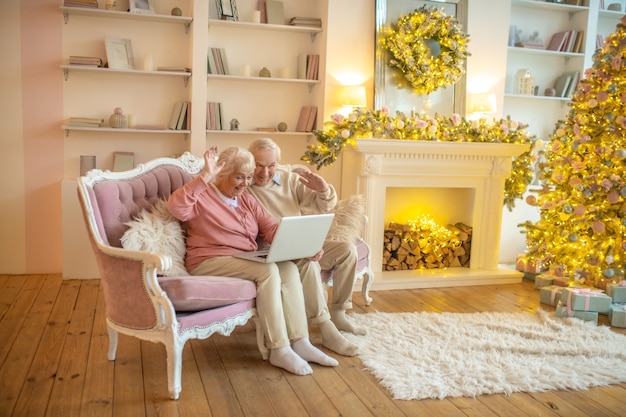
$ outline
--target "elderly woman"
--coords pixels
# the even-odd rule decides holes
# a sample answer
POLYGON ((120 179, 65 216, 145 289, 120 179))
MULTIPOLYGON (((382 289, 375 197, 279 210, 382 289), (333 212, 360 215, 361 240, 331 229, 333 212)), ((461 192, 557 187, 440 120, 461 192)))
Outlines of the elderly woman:
POLYGON ((257 250, 257 236, 271 243, 278 225, 250 194, 243 192, 251 182, 256 164, 251 153, 236 147, 227 148, 217 157, 217 148, 213 147, 204 154, 205 165, 203 171, 195 178, 172 194, 168 202, 169 211, 180 220, 187 223, 186 256, 186 268, 193 275, 212 275, 229 276, 253 280, 257 286, 257 309, 270 353, 269 361, 273 365, 298 375, 305 375, 313 373, 308 361, 327 366, 336 366, 338 362, 310 344, 302 288, 298 269, 293 262, 261 263, 236 258, 231 255, 240 252, 257 250))

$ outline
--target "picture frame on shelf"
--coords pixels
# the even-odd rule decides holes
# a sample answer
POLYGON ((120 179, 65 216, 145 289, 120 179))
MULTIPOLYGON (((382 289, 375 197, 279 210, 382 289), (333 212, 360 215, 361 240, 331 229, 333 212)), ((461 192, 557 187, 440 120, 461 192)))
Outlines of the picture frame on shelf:
POLYGON ((216 4, 218 19, 223 20, 238 21, 238 15, 237 11, 236 0, 216 0, 216 4))
POLYGON ((155 14, 155 12, 153 0, 129 0, 129 9, 131 13, 148 14, 155 14))
POLYGON ((114 69, 135 69, 134 58, 132 47, 131 39, 126 39, 107 36, 105 39, 105 46, 108 63, 108 67, 114 69))

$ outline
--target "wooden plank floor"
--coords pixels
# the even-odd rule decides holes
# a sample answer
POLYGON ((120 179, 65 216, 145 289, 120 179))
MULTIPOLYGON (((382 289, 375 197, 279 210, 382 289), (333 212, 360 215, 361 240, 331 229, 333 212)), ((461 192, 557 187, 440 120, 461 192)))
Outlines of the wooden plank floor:
MULTIPOLYGON (((415 401, 395 401, 362 366, 358 357, 348 358, 335 355, 341 364, 335 368, 314 367, 313 376, 298 377, 280 370, 262 361, 256 347, 254 330, 251 324, 238 328, 231 337, 216 335, 207 340, 188 343, 184 349, 182 391, 179 401, 168 400, 164 346, 120 335, 116 362, 106 360, 108 340, 104 318, 104 302, 98 280, 62 280, 60 275, 0 275, 0 416, 31 417, 170 416, 281 416, 288 417, 311 416, 375 417, 430 416, 549 416, 626 416, 626 384, 595 388, 585 391, 561 391, 415 401)), ((539 293, 528 280, 520 284, 371 292, 375 302, 366 308, 359 292, 354 294, 355 313, 376 311, 395 312, 412 311, 453 312, 500 311, 504 312, 533 311, 539 307, 539 293)), ((311 340, 319 345, 320 337, 317 328, 312 328, 311 340)), ((601 316, 601 324, 607 324, 605 316, 601 316)), ((626 329, 613 329, 624 335, 626 329)))

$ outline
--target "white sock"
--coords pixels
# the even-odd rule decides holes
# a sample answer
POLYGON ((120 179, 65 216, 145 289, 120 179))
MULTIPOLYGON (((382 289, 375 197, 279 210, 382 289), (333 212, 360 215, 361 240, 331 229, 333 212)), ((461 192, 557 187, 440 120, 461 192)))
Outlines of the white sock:
POLYGON ((322 345, 335 352, 344 356, 356 356, 358 349, 358 347, 345 338, 337 329, 332 320, 328 320, 319 324, 322 337, 322 345))
POLYGON ((269 361, 272 365, 286 370, 297 375, 310 375, 313 371, 310 365, 302 358, 289 346, 282 347, 271 349, 269 361))
POLYGON ((337 329, 345 331, 352 333, 356 335, 365 335, 367 332, 365 328, 359 327, 350 322, 346 314, 345 310, 333 310, 329 313, 331 314, 331 319, 335 325, 337 329))
POLYGON ((314 362, 324 366, 337 366, 339 361, 327 355, 323 352, 311 344, 309 338, 302 338, 292 343, 292 348, 300 357, 306 361, 314 362))

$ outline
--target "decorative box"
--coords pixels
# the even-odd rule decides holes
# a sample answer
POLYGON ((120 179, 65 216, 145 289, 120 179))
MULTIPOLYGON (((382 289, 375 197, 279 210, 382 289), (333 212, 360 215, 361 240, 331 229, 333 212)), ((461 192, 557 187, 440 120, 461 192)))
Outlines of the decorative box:
POLYGON ((604 314, 608 314, 612 299, 607 295, 602 292, 602 290, 585 288, 567 288, 562 291, 561 299, 562 303, 570 308, 570 309, 578 311, 594 311, 604 314))
POLYGON ((521 272, 525 272, 531 274, 538 274, 547 270, 544 264, 541 260, 530 260, 523 256, 519 256, 516 261, 516 270, 521 272))
POLYGON ((542 275, 537 275, 535 278, 535 289, 540 289, 544 287, 553 285, 553 279, 554 277, 550 275, 540 274, 542 275))
POLYGON ((598 318, 598 312, 586 311, 579 311, 570 309, 561 302, 556 305, 555 316, 561 318, 577 318, 586 321, 594 322, 597 326, 598 318))
POLYGON ((622 303, 626 302, 626 281, 622 281, 619 283, 613 283, 607 284, 607 293, 612 299, 614 303, 622 303))
POLYGON ((540 303, 556 306, 560 300, 564 287, 552 285, 540 288, 540 303))
POLYGON ((552 285, 555 285, 563 287, 568 287, 572 281, 569 277, 562 277, 552 276, 553 280, 552 281, 552 285))
POLYGON ((625 328, 626 326, 626 304, 611 304, 608 315, 609 317, 609 321, 611 326, 625 328))

